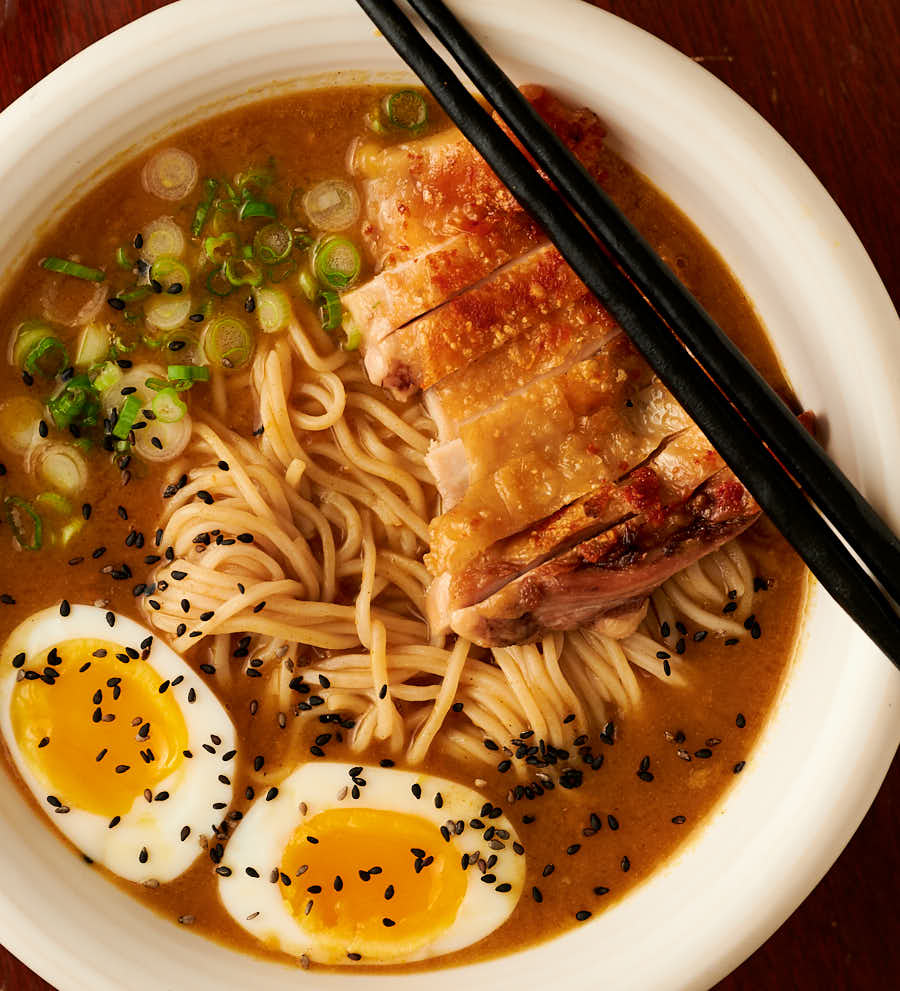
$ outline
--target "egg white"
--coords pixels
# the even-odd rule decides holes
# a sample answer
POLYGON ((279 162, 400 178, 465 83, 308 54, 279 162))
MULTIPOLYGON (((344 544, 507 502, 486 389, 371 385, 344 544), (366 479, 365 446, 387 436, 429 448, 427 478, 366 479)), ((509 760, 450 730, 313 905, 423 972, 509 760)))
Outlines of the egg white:
POLYGON ((237 755, 222 759, 237 749, 233 723, 211 690, 159 636, 130 619, 114 613, 112 626, 106 610, 86 605, 71 605, 68 616, 55 606, 32 615, 11 633, 0 654, 0 730, 17 771, 51 821, 82 853, 129 881, 170 881, 185 871, 201 853, 200 837, 213 835, 213 824, 222 820, 234 795, 229 775, 237 755), (153 638, 146 659, 130 663, 151 665, 162 681, 183 680, 167 689, 177 701, 187 729, 190 758, 184 758, 177 769, 154 786, 155 793, 169 792, 168 800, 149 802, 139 794, 130 809, 121 811, 119 824, 110 829, 110 818, 75 807, 62 795, 58 796, 70 810, 62 815, 47 803, 49 785, 38 776, 18 746, 13 729, 11 710, 13 690, 20 674, 11 661, 20 652, 26 655, 26 669, 57 645, 73 639, 100 639, 141 651, 141 643, 153 638), (192 688, 197 698, 192 703, 187 700, 192 688), (147 851, 146 864, 139 861, 143 849, 147 851), (190 834, 181 840, 183 828, 190 827, 190 834), (218 737, 222 742, 213 746, 210 735, 218 737))
POLYGON ((224 907, 241 926, 267 946, 295 956, 305 955, 312 961, 333 964, 351 964, 345 952, 323 945, 317 933, 304 927, 282 896, 280 883, 270 883, 270 872, 279 866, 286 847, 298 826, 324 810, 351 807, 392 811, 423 817, 439 828, 451 820, 462 820, 466 826, 460 836, 451 831, 449 843, 459 863, 464 855, 480 851, 482 858, 495 853, 497 860, 490 873, 496 876, 496 884, 485 884, 474 862, 466 871, 466 891, 454 922, 444 931, 410 952, 382 960, 363 957, 362 964, 411 962, 445 954, 475 943, 500 926, 512 913, 524 887, 526 858, 511 823, 503 814, 490 819, 479 816, 486 799, 468 786, 426 773, 364 765, 357 776, 367 781, 355 800, 348 763, 318 762, 300 766, 279 784, 277 796, 268 802, 264 794, 253 803, 228 843, 222 862, 231 875, 219 877, 219 894, 224 907), (485 825, 509 832, 502 849, 491 849, 470 821, 481 818, 485 825), (510 892, 496 891, 497 884, 510 883, 510 892), (411 787, 419 785, 422 797, 416 798, 411 787), (254 878, 246 873, 248 866, 260 875, 254 878), (434 802, 439 792, 442 800, 439 809, 434 802))

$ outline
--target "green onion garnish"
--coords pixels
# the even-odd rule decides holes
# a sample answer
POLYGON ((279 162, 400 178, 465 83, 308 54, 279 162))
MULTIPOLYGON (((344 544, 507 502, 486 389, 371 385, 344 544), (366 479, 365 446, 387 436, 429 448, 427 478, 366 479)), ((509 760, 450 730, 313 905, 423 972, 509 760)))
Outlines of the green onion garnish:
POLYGON ((120 246, 116 252, 116 261, 119 267, 129 272, 133 267, 134 263, 129 257, 125 248, 120 246))
POLYGON ((418 130, 424 127, 428 120, 428 110, 427 105, 422 95, 413 90, 403 90, 390 95, 385 102, 385 110, 390 123, 395 127, 407 130, 418 130))
MULTIPOLYGON (((154 262, 149 271, 150 280, 158 282, 165 291, 177 283, 186 291, 190 284, 190 273, 186 266, 172 256, 160 256, 154 262)), ((120 299, 124 297, 120 293, 120 299)))
POLYGON ((12 354, 14 364, 23 369, 25 362, 35 345, 45 338, 53 337, 54 333, 53 328, 48 324, 39 320, 26 320, 19 325, 17 329, 12 354))
POLYGON ((144 383, 147 388, 155 392, 158 392, 164 389, 169 388, 169 384, 168 380, 157 377, 148 377, 144 383))
POLYGON ((105 273, 98 269, 85 266, 68 259, 64 259, 53 256, 49 256, 43 259, 40 264, 44 269, 89 281, 102 282, 106 279, 105 273))
POLYGON ((127 439, 142 408, 142 400, 136 393, 127 396, 119 412, 116 423, 112 430, 113 436, 121 440, 127 439))
POLYGON ((310 303, 314 302, 318 294, 319 290, 314 277, 308 268, 303 268, 298 275, 298 285, 302 293, 310 303))
POLYGON ((57 428, 62 431, 74 423, 90 425, 96 423, 99 410, 99 398, 95 387, 85 373, 74 376, 57 395, 48 400, 47 407, 57 428))
POLYGON ((338 236, 331 236, 320 241, 315 250, 313 264, 316 277, 327 287, 333 289, 344 289, 350 286, 358 276, 361 268, 361 257, 353 242, 346 238, 338 236))
POLYGON ((253 261, 242 258, 228 258, 221 269, 226 279, 232 286, 248 285, 252 287, 258 287, 263 281, 263 272, 253 261))
POLYGON ((245 364, 252 354, 254 341, 253 336, 244 323, 236 317, 228 316, 221 316, 208 323, 203 338, 204 350, 209 360, 226 368, 238 368, 245 364))
POLYGON ((131 302, 138 301, 145 298, 151 294, 153 290, 147 285, 136 286, 131 289, 117 293, 117 298, 125 302, 131 302))
POLYGON ((289 297, 283 290, 272 288, 263 288, 256 291, 254 295, 255 303, 255 311, 261 330, 265 333, 276 333, 285 329, 288 325, 292 315, 292 311, 289 297))
POLYGON ((118 366, 112 361, 103 364, 93 379, 93 387, 99 392, 104 392, 113 386, 122 376, 122 372, 118 366))
POLYGON ((221 263, 228 257, 238 252, 240 245, 240 241, 236 233, 229 231, 217 236, 209 236, 204 239, 203 245, 206 256, 215 264, 221 263))
POLYGON ((248 199, 243 202, 238 211, 239 220, 243 220, 255 217, 263 217, 274 219, 277 217, 277 212, 272 204, 262 201, 248 199))
POLYGON ((320 318, 323 329, 330 331, 336 329, 341 325, 343 313, 341 302, 338 293, 332 290, 324 290, 319 294, 320 318))
POLYGON ((214 197, 219 185, 217 180, 208 177, 204 182, 204 198, 197 206, 191 225, 191 232, 193 236, 199 237, 204 225, 214 197))
POLYGON ((206 287, 209 292, 214 295, 221 298, 229 295, 234 291, 235 287, 225 276, 224 265, 212 270, 207 276, 206 281, 206 287))
POLYGON ((209 367, 201 365, 169 365, 167 371, 168 377, 171 382, 185 381, 196 382, 202 382, 209 381, 210 376, 209 367))
POLYGON ((32 376, 39 373, 46 378, 52 378, 69 365, 69 357, 64 344, 58 338, 50 336, 44 336, 32 346, 23 363, 23 369, 32 376))
POLYGON ((254 238, 254 245, 255 257, 264 264, 273 265, 286 259, 290 254, 293 244, 293 235, 290 229, 281 223, 272 223, 264 226, 256 234, 254 238))
POLYGON ((157 393, 152 402, 152 411, 158 420, 163 423, 174 423, 180 421, 185 414, 187 408, 184 402, 180 400, 174 389, 170 387, 163 389, 157 393))
POLYGON ((25 550, 37 551, 41 548, 43 541, 43 525, 40 517, 26 500, 18 496, 12 495, 4 499, 5 512, 6 518, 15 538, 21 547, 25 550))

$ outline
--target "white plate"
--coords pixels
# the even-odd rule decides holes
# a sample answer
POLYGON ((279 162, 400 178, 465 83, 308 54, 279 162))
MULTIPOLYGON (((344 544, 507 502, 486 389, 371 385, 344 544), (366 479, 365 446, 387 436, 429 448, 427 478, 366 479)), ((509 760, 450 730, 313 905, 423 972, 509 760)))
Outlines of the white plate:
MULTIPOLYGON (((850 226, 800 159, 746 104, 694 63, 633 26, 573 0, 465 0, 454 4, 517 80, 541 82, 599 111, 611 128, 617 147, 676 201, 718 247, 755 302, 805 406, 825 413, 831 451, 871 500, 897 525, 900 472, 896 457, 900 329, 888 296, 850 226)), ((505 988, 610 985, 621 991, 709 987, 766 939, 808 893, 838 855, 875 795, 898 743, 900 677, 824 595, 814 592, 805 641, 770 724, 737 786, 689 848, 622 903, 561 938, 510 957, 427 975, 352 976, 354 987, 505 988)), ((401 64, 350 0, 184 0, 129 25, 69 61, 0 115, 0 270, 8 270, 35 228, 70 191, 117 155, 182 116, 264 84, 348 67, 378 74, 397 72, 401 64)), ((275 991, 313 982, 318 989, 348 986, 351 974, 304 974, 218 946, 155 916, 79 862, 0 775, 0 934, 11 951, 64 991, 265 988, 275 991)))

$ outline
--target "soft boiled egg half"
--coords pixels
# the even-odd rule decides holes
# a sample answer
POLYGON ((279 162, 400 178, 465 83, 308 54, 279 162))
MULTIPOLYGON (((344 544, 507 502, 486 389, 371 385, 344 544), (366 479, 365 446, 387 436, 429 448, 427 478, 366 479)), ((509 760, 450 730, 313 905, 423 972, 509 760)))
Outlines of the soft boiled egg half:
POLYGON ((168 882, 186 870, 201 852, 200 836, 210 836, 233 798, 229 772, 236 755, 234 725, 212 692, 171 648, 138 624, 109 610, 66 603, 34 614, 13 631, 0 652, 0 729, 17 771, 41 807, 78 850, 126 880, 168 882))
POLYGON ((254 801, 227 845, 219 880, 220 900, 238 923, 268 947, 324 964, 384 964, 414 961, 456 951, 485 937, 509 918, 522 892, 525 876, 525 852, 503 812, 467 786, 431 775, 390 768, 322 762, 302 766, 254 801))

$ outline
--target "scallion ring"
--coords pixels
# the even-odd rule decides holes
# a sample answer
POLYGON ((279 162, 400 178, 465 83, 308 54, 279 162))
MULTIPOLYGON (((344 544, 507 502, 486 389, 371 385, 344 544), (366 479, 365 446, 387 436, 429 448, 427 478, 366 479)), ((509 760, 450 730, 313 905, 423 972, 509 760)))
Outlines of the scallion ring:
POLYGON ((118 417, 112 429, 113 436, 121 440, 127 439, 133 427, 142 408, 142 398, 135 394, 126 396, 118 413, 118 417))
POLYGON ((385 112, 388 119, 394 127, 406 130, 416 131, 421 129, 428 123, 428 107, 421 94, 413 90, 402 90, 388 96, 385 101, 385 112))
POLYGON ((240 319, 230 316, 220 316, 211 321, 206 327, 203 338, 204 350, 209 361, 229 369, 238 368, 246 364, 252 355, 254 343, 253 336, 248 328, 240 319))
POLYGON ((157 420, 163 423, 175 423, 182 419, 187 409, 186 405, 178 396, 174 388, 168 387, 159 391, 153 399, 151 408, 157 420))
POLYGON ((53 378, 69 365, 68 351, 62 341, 53 336, 46 336, 37 341, 31 348, 23 363, 23 370, 32 376, 39 374, 46 378, 53 378))
POLYGON ((340 236, 332 236, 321 240, 314 250, 313 266, 316 276, 323 285, 331 289, 346 289, 355 281, 359 274, 361 266, 360 253, 351 240, 340 236))
POLYGON ((254 249, 255 257, 265 265, 273 265, 286 259, 290 254, 293 244, 293 235, 290 229, 281 223, 271 223, 261 227, 254 237, 254 249))

